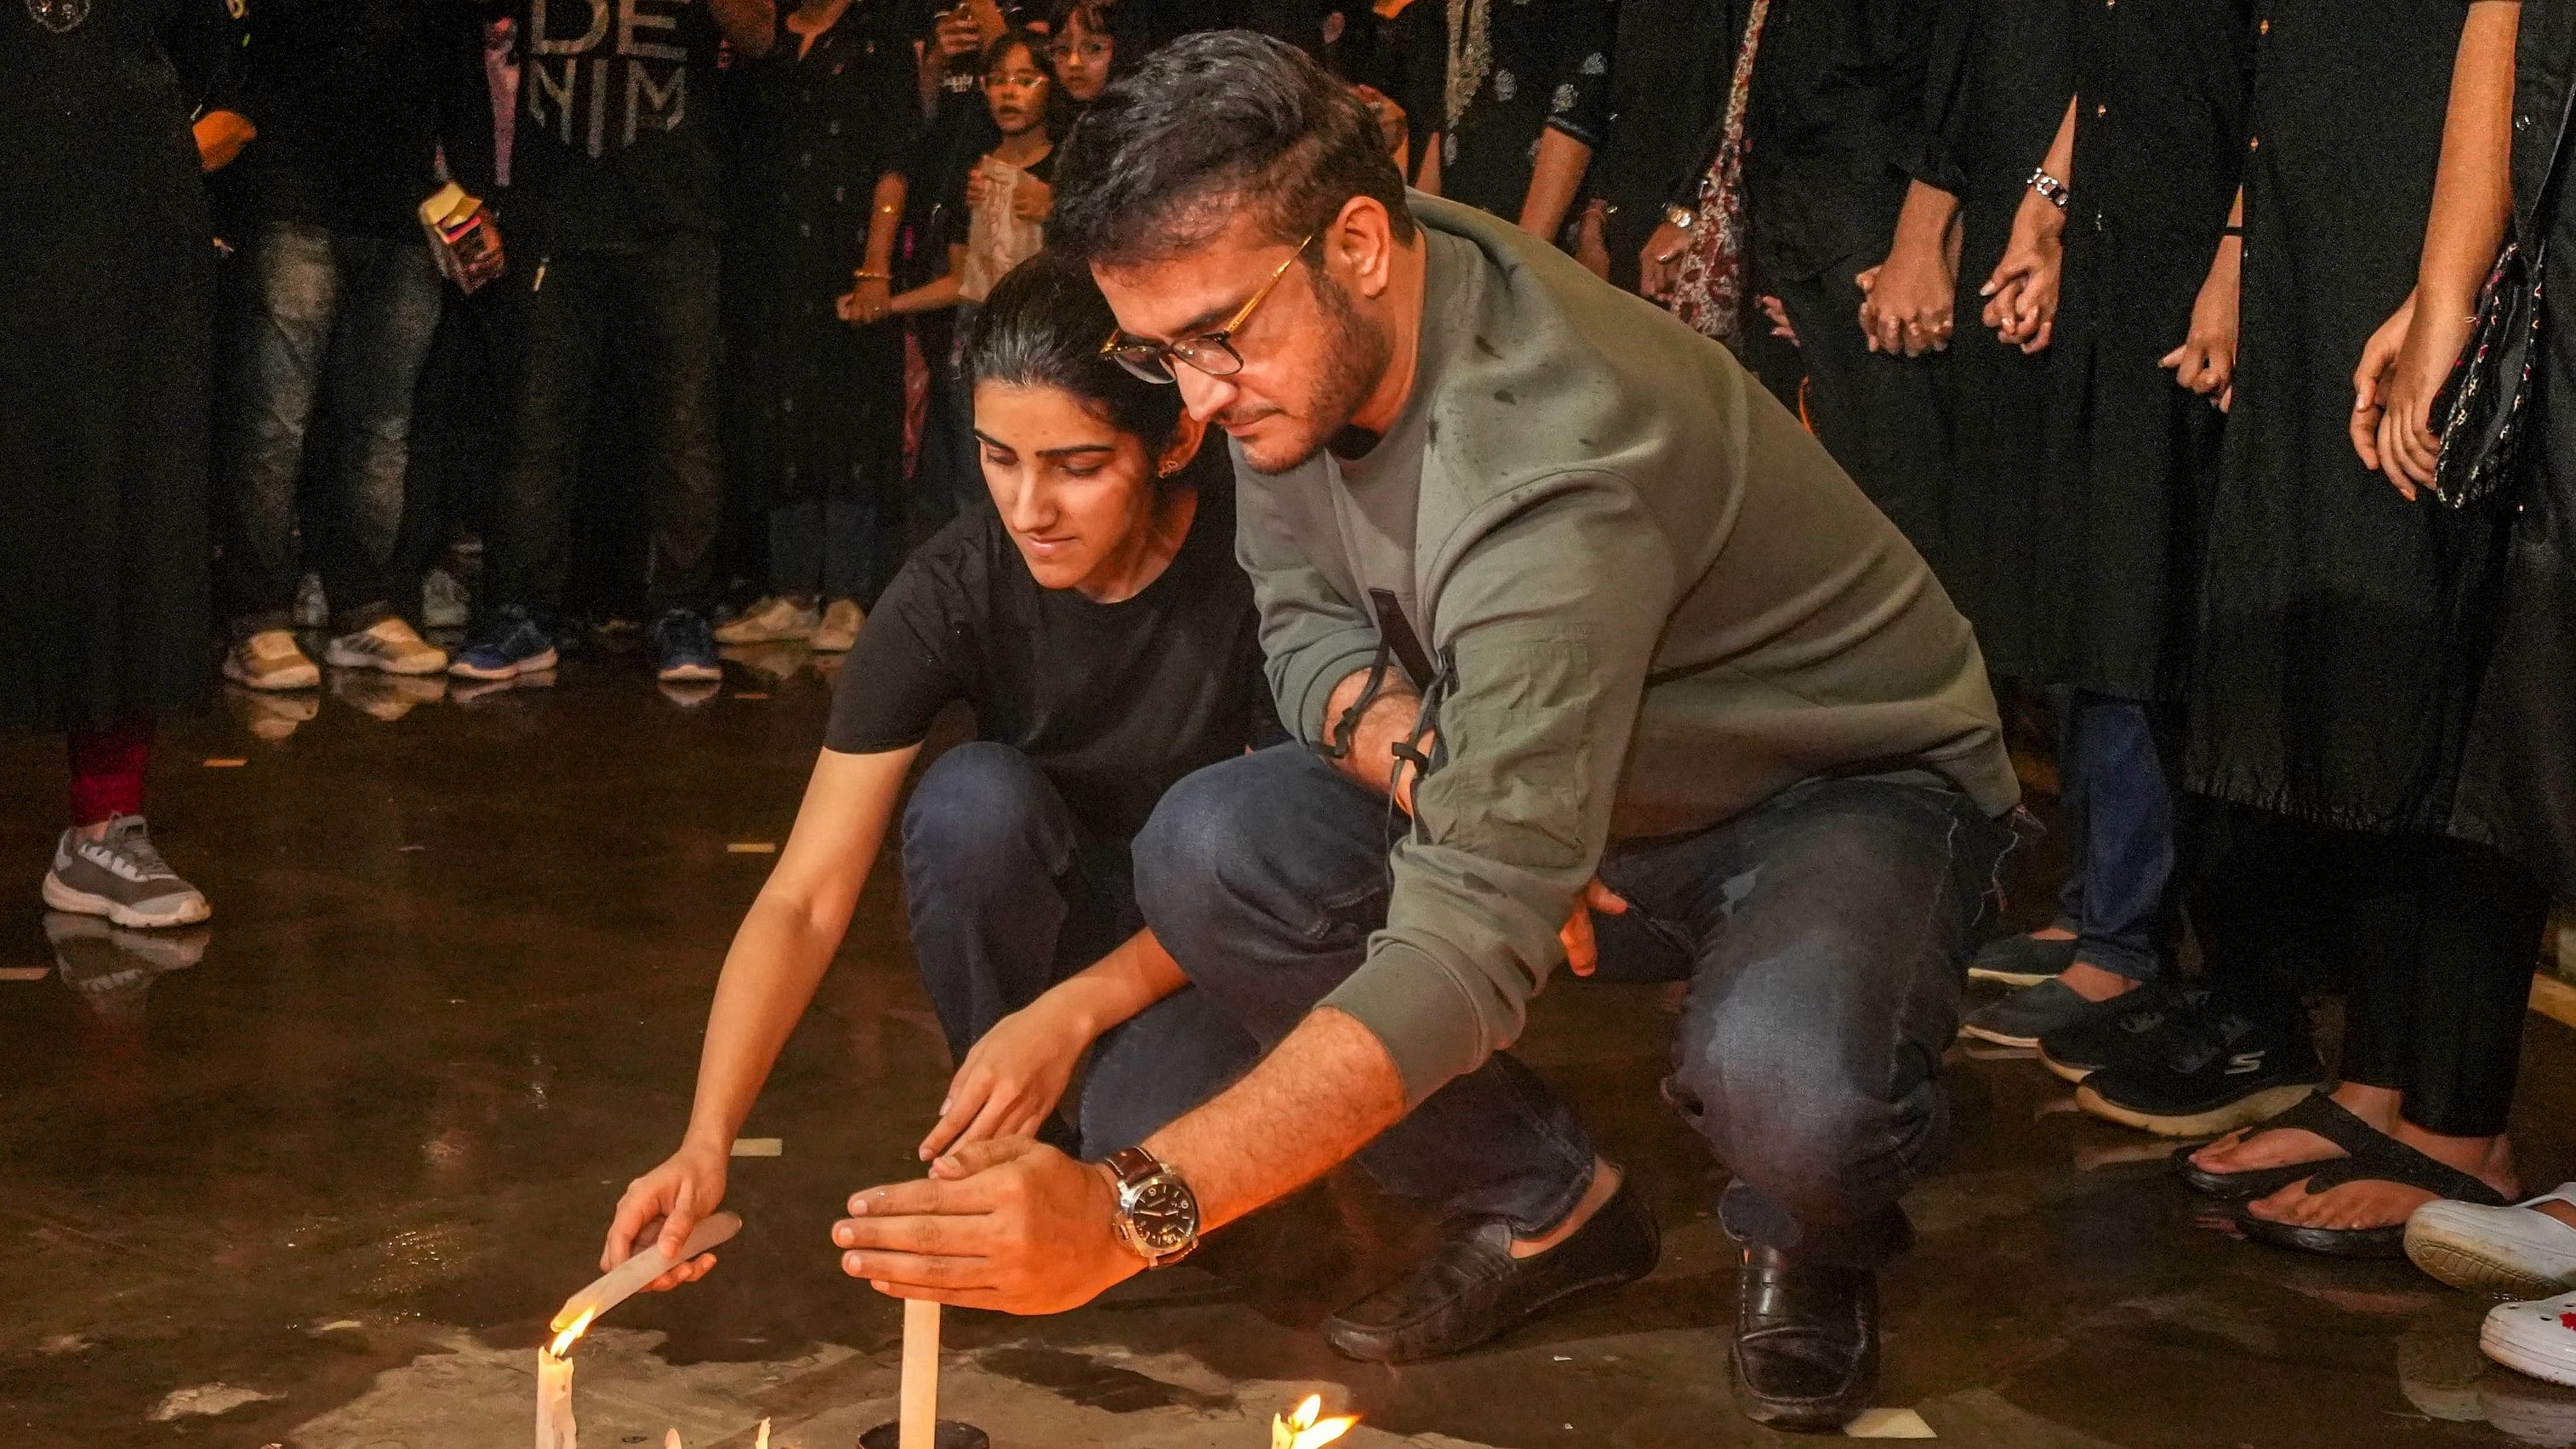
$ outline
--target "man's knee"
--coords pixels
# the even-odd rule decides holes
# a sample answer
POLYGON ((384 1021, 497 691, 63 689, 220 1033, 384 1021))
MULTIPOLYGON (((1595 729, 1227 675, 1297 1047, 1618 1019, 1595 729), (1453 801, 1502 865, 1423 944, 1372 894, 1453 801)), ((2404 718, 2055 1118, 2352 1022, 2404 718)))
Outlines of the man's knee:
POLYGON ((907 879, 918 881, 930 873, 957 885, 1007 889, 1023 887, 1031 865, 1051 875, 1062 873, 1069 842, 1061 840, 1050 815, 1061 808, 1043 774, 1024 754, 1004 744, 980 741, 955 746, 934 761, 913 790, 903 818, 903 846, 907 879))
POLYGON ((1947 1145, 1949 1114, 1935 1059, 1882 1024, 1858 1041, 1831 1014, 1755 995, 1688 1014, 1677 1039, 1668 1094, 1733 1175, 1757 1186, 1795 1216, 1813 1222, 1839 1221, 1874 1212, 1893 1202, 1947 1145))
POLYGON ((1184 778, 1165 793, 1133 847, 1137 899, 1143 915, 1186 967, 1223 957, 1225 942, 1245 940, 1245 933, 1324 946, 1334 933, 1355 861, 1365 844, 1349 834, 1339 812, 1354 808, 1349 787, 1320 762, 1289 746, 1220 761, 1184 778))

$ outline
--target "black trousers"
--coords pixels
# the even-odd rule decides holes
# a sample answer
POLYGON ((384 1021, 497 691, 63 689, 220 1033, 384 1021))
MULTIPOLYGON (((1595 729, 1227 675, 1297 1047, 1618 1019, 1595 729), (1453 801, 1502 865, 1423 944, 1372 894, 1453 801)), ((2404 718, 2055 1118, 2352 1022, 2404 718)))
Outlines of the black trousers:
POLYGON ((517 604, 545 617, 559 609, 566 572, 568 499, 593 417, 592 403, 611 377, 631 391, 653 524, 647 609, 707 608, 722 501, 716 426, 715 381, 720 348, 719 255, 712 237, 675 230, 633 249, 558 252, 513 269, 520 314, 520 359, 509 461, 502 477, 486 596, 493 604, 517 604))
POLYGON ((1834 458, 1940 573, 1944 573, 1951 427, 1945 354, 1914 358, 1870 352, 1857 320, 1862 295, 1854 278, 1881 258, 1846 258, 1813 277, 1770 284, 1794 326, 1809 382, 1808 405, 1813 428, 1834 458))
POLYGON ((2342 969, 2347 989, 2340 1078, 2403 1093, 2403 1118, 2429 1133, 2478 1138, 2505 1131, 2517 1079, 2522 1029, 2548 897, 2529 871, 2485 846, 2437 836, 2371 834, 2312 825, 2244 807, 2226 808, 2207 874, 2192 894, 2192 916, 2213 974, 2289 1008, 2295 1005, 2301 963, 2342 969))

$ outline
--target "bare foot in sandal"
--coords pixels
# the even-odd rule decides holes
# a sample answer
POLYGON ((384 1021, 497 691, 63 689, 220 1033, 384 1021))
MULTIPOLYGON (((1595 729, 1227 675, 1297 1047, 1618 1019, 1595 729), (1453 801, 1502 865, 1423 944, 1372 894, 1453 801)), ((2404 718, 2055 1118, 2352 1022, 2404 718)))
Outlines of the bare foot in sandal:
MULTIPOLYGON (((2268 1128, 2259 1123, 2231 1133, 2193 1152, 2191 1164, 2213 1175, 2232 1175, 2335 1159, 2347 1155, 2343 1148, 2304 1128, 2268 1128)), ((2390 1089, 2344 1083, 2328 1095, 2337 1104, 2383 1134, 2392 1134, 2399 1121, 2400 1095, 2390 1089)))
MULTIPOLYGON (((2417 1209, 2439 1195, 2419 1186, 2378 1179, 2358 1179, 2311 1194, 2304 1179, 2248 1205, 2251 1216, 2290 1225, 2337 1230, 2369 1229, 2402 1226, 2417 1209)), ((2477 1178, 2509 1201, 2521 1196, 2508 1137, 2451 1138, 2430 1133, 2400 1119, 2390 1136, 2426 1155, 2477 1178)))

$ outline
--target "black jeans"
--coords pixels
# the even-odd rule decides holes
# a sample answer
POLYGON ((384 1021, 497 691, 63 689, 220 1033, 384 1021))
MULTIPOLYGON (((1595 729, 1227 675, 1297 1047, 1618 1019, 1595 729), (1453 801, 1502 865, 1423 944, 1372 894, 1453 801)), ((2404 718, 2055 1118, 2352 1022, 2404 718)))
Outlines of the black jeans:
MULTIPOLYGON (((1733 1176, 1718 1205, 1729 1232, 1814 1261, 1877 1268, 1911 1238, 1898 1200, 1945 1152, 1953 1120, 1939 1065, 1956 1028, 1964 951, 2010 833, 1946 788, 1867 778, 1803 783, 1729 822, 1694 834, 1615 849, 1598 873, 1633 909, 1596 921, 1604 979, 1689 981, 1664 1092, 1733 1176)), ((1137 902, 1183 970, 1249 1037, 1274 1045, 1363 961, 1387 908, 1390 831, 1386 803, 1293 743, 1224 761, 1189 776, 1166 795, 1134 848, 1137 902)), ((1439 1089, 1358 1156, 1391 1192, 1535 1233, 1560 1221, 1588 1188, 1597 1149, 1570 1107, 1508 1051, 1439 1089)))
POLYGON ((417 612, 418 579, 396 577, 395 545, 405 514, 416 386, 441 314, 443 286, 421 237, 383 238, 276 220, 254 228, 232 274, 225 317, 218 460, 223 486, 223 584, 236 635, 290 627, 293 596, 302 566, 309 563, 322 577, 338 633, 364 629, 398 611, 417 612), (332 424, 319 506, 299 513, 297 495, 312 419, 326 399, 332 424))
POLYGON ((2058 720, 2062 819, 2070 864, 2053 924, 2077 935, 2077 959, 2136 982, 2157 979, 2167 960, 2174 914, 2171 901, 2176 859, 2174 797, 2155 704, 2062 687, 2048 691, 2058 720))
POLYGON ((485 599, 551 616, 560 606, 566 571, 568 494, 579 468, 594 398, 612 373, 635 394, 653 526, 648 608, 706 608, 712 592, 713 549, 723 500, 716 434, 715 377, 720 354, 719 265, 715 241, 699 233, 673 230, 632 249, 557 252, 530 262, 513 261, 511 286, 520 286, 520 350, 512 442, 498 502, 485 599))
MULTIPOLYGON (((1077 819, 1048 780, 1026 756, 1006 745, 975 741, 949 749, 924 772, 905 810, 902 838, 906 893, 916 960, 956 1060, 1004 1016, 1028 1005, 1049 987, 1092 964, 1141 925, 1130 887, 1127 842, 1106 837, 1077 819)), ((1095 1158, 1135 1144, 1216 1093, 1255 1059, 1256 1046, 1196 988, 1185 988, 1108 1032, 1095 1045, 1080 1076, 1078 1143, 1058 1143, 1095 1158)))
POLYGON ((1810 384, 1808 402, 1815 432, 1839 464, 1924 556, 1938 575, 1945 567, 1951 428, 1945 353, 1912 358, 1870 351, 1856 317, 1862 298, 1855 276, 1881 258, 1847 258, 1818 276, 1774 285, 1794 328, 1810 384))

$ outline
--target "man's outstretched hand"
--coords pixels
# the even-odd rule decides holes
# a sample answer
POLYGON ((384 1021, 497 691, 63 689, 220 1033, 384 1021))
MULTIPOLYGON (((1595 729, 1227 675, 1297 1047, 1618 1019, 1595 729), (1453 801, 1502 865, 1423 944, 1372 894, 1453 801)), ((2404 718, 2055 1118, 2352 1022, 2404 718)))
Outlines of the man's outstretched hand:
POLYGON ((1026 1137, 972 1143, 933 1162, 930 1178, 869 1189, 850 1197, 847 1217, 831 1229, 842 1271, 891 1296, 1027 1315, 1055 1313, 1081 1306, 1144 1268, 1144 1261, 1118 1241, 1112 1228, 1117 1193, 1107 1172, 1026 1137))

